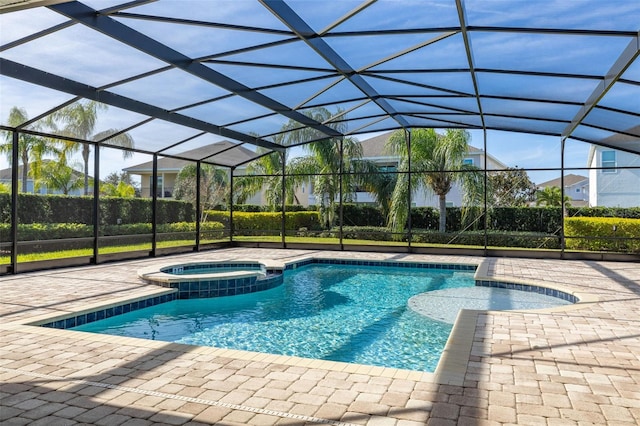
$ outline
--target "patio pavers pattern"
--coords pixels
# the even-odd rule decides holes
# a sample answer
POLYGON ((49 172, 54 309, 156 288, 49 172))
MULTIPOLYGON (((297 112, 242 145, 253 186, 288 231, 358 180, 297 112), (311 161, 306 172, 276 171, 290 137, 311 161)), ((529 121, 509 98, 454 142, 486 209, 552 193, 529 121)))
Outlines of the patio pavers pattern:
POLYGON ((252 249, 229 249, 211 252, 33 273, 0 278, 1 303, 0 308, 0 420, 1 424, 60 425, 83 424, 114 425, 188 424, 255 425, 357 424, 407 426, 425 424, 640 424, 640 264, 396 254, 252 249), (460 318, 455 338, 468 348, 461 363, 447 362, 458 370, 456 374, 433 374, 173 344, 23 325, 48 315, 72 312, 122 299, 158 293, 164 289, 142 283, 135 274, 139 268, 175 260, 270 259, 285 261, 308 255, 356 259, 386 259, 454 263, 487 263, 487 276, 555 285, 595 295, 598 299, 577 309, 519 312, 466 311, 460 318))

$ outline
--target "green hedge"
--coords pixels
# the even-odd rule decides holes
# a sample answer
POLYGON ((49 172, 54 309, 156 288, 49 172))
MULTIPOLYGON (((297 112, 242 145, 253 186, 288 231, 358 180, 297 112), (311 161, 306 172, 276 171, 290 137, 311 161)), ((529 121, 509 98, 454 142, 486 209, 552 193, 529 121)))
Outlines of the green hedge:
MULTIPOLYGON (((281 231, 281 227, 282 213, 276 212, 258 212, 254 213, 244 212, 234 212, 233 216, 234 224, 234 229, 239 233, 246 231, 251 231, 251 235, 260 235, 259 231, 281 231)), ((304 211, 299 212, 285 212, 285 230, 297 230, 304 228, 311 230, 320 229, 320 224, 318 212, 304 211)), ((207 221, 214 221, 223 223, 228 229, 229 225, 229 211, 206 211, 207 221)), ((268 232, 264 235, 269 235, 273 233, 268 232)))
MULTIPOLYGON (((18 241, 39 241, 93 237, 93 225, 73 223, 59 223, 55 224, 18 224, 18 241)), ((111 225, 101 228, 101 236, 123 236, 150 235, 153 227, 148 223, 138 223, 140 224, 116 225, 111 225)), ((175 234, 171 236, 163 236, 163 240, 179 240, 185 237, 180 234, 188 233, 195 234, 195 222, 178 222, 158 225, 157 230, 158 234, 175 234)), ((224 224, 217 222, 207 222, 200 225, 201 238, 222 238, 224 231, 224 224)), ((10 233, 10 224, 0 224, 0 233, 10 233)))
POLYGON ((610 217, 575 217, 565 219, 565 227, 566 245, 567 249, 597 251, 611 251, 630 252, 635 253, 640 252, 640 219, 634 219, 610 217))
MULTIPOLYGON (((40 223, 80 223, 92 225, 93 221, 93 197, 54 195, 22 194, 18 194, 18 222, 23 224, 40 223)), ((122 224, 151 222, 152 200, 148 198, 135 198, 101 197, 99 201, 100 211, 100 222, 101 226, 110 225, 116 225, 119 219, 122 224)), ((192 204, 184 201, 161 199, 157 199, 157 223, 191 222, 195 220, 195 212, 192 204)), ((11 212, 11 198, 8 194, 0 193, 0 222, 9 224, 11 212)))
POLYGON ((343 222, 345 226, 368 226, 381 227, 386 225, 386 219, 382 214, 380 208, 371 205, 353 204, 343 204, 343 222))
MULTIPOLYGON (((244 204, 234 205, 234 212, 282 212, 282 206, 276 206, 273 208, 269 206, 258 205, 244 204)), ((285 207, 285 211, 289 212, 306 211, 314 211, 317 209, 313 206, 306 207, 301 205, 294 205, 287 204, 285 207)), ((221 210, 216 207, 215 210, 221 210)))
MULTIPOLYGON (((498 231, 487 234, 488 247, 512 247, 525 248, 560 249, 560 238, 555 235, 526 232, 508 232, 498 231)), ((433 230, 419 229, 414 229, 412 233, 412 242, 418 244, 439 244, 484 246, 484 231, 450 232, 441 233, 433 230)), ((343 229, 343 239, 349 239, 375 241, 394 241, 394 233, 387 227, 345 227, 343 229)), ((339 238, 339 228, 335 227, 328 231, 300 231, 295 235, 307 237, 322 237, 339 238)), ((408 234, 404 234, 400 240, 407 242, 408 234)))

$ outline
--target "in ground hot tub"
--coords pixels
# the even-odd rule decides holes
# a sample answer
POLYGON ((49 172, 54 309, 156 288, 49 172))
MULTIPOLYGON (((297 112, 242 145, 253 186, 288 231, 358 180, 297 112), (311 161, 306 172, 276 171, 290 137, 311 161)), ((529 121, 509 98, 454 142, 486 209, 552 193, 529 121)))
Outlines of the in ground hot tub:
POLYGON ((194 262, 146 268, 138 271, 138 276, 145 282, 165 287, 178 289, 178 299, 208 298, 251 293, 270 289, 279 286, 283 281, 283 268, 268 267, 258 261, 212 261, 210 262, 194 262))

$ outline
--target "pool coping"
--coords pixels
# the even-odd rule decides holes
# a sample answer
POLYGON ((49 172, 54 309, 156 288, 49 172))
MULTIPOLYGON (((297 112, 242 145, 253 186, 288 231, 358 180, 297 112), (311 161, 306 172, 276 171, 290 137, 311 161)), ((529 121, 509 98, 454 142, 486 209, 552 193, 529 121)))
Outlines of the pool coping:
POLYGON ((75 330, 44 327, 42 325, 99 310, 113 308, 120 305, 176 293, 178 289, 170 289, 159 287, 142 296, 117 298, 108 302, 85 306, 78 310, 71 310, 55 314, 44 314, 5 324, 2 328, 27 326, 37 328, 39 334, 75 333, 74 337, 92 341, 122 342, 124 344, 149 348, 170 346, 179 351, 212 354, 245 360, 279 363, 284 365, 327 369, 325 370, 374 375, 384 377, 425 381, 441 384, 462 385, 466 374, 472 347, 478 315, 492 313, 529 312, 533 313, 566 311, 583 308, 600 300, 596 295, 578 291, 554 283, 544 282, 543 286, 525 279, 503 279, 491 277, 488 272, 488 263, 485 259, 479 262, 453 262, 449 263, 384 260, 378 261, 351 259, 341 259, 323 256, 303 256, 291 262, 259 261, 269 268, 295 269, 308 264, 357 264, 374 266, 382 264, 405 267, 411 267, 418 265, 433 266, 433 269, 455 269, 456 266, 463 267, 456 270, 467 270, 475 269, 474 281, 483 280, 499 283, 509 283, 548 288, 571 294, 578 298, 578 302, 553 308, 499 311, 462 309, 458 314, 439 361, 434 372, 419 371, 298 357, 232 349, 198 346, 128 337, 83 332, 75 330), (442 267, 454 265, 454 268, 442 267))

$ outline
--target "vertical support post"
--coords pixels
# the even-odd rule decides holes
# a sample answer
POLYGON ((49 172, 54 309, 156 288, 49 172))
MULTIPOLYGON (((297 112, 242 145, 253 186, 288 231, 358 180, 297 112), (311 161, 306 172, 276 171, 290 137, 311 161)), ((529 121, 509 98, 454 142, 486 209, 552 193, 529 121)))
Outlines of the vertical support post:
POLYGON ((201 163, 199 160, 196 164, 196 195, 195 218, 195 233, 196 231, 195 240, 195 244, 194 251, 199 252, 200 250, 200 224, 202 212, 201 211, 201 163))
POLYGON ((564 260, 566 243, 565 236, 565 228, 566 206, 564 201, 565 193, 565 181, 564 177, 565 173, 565 147, 566 139, 564 136, 561 140, 561 176, 560 180, 561 192, 561 210, 562 214, 561 223, 561 237, 560 235, 561 256, 564 260))
POLYGON ((229 206, 229 236, 230 242, 233 242, 234 228, 233 216, 234 210, 234 203, 233 205, 234 198, 234 177, 235 167, 230 167, 230 183, 229 206))
POLYGON ((157 183, 158 177, 158 155, 154 153, 153 155, 152 168, 152 180, 151 184, 152 198, 152 215, 151 219, 152 231, 152 245, 150 254, 151 258, 156 256, 157 242, 157 199, 157 195, 158 187, 157 183))
POLYGON ((488 188, 488 177, 487 162, 488 158, 487 145, 487 133, 486 128, 483 128, 483 142, 484 158, 483 175, 484 181, 483 185, 484 201, 483 211, 484 245, 484 255, 487 256, 488 252, 488 196, 487 192, 488 188))
POLYGON ((412 179, 411 162, 411 133, 410 129, 405 129, 405 140, 407 145, 408 165, 407 178, 408 192, 407 190, 408 215, 407 222, 408 232, 407 236, 408 240, 408 250, 411 251, 412 243, 412 221, 411 217, 412 203, 412 188, 411 183, 412 179))
POLYGON ((19 154, 18 150, 19 140, 19 133, 15 129, 12 134, 12 140, 11 173, 12 177, 11 186, 11 265, 11 274, 17 274, 18 237, 18 190, 19 186, 18 169, 19 154))
POLYGON ((344 250, 343 235, 343 185, 344 163, 344 138, 340 136, 339 147, 340 154, 339 163, 339 240, 340 250, 344 250))
POLYGON ((99 258, 99 232, 100 210, 99 198, 100 184, 100 153, 99 146, 97 143, 94 148, 94 171, 93 194, 93 256, 92 263, 98 264, 99 258))
POLYGON ((286 156, 285 151, 281 152, 282 172, 282 177, 281 200, 282 213, 281 218, 281 239, 283 247, 286 248, 286 214, 285 210, 286 206, 286 156))

